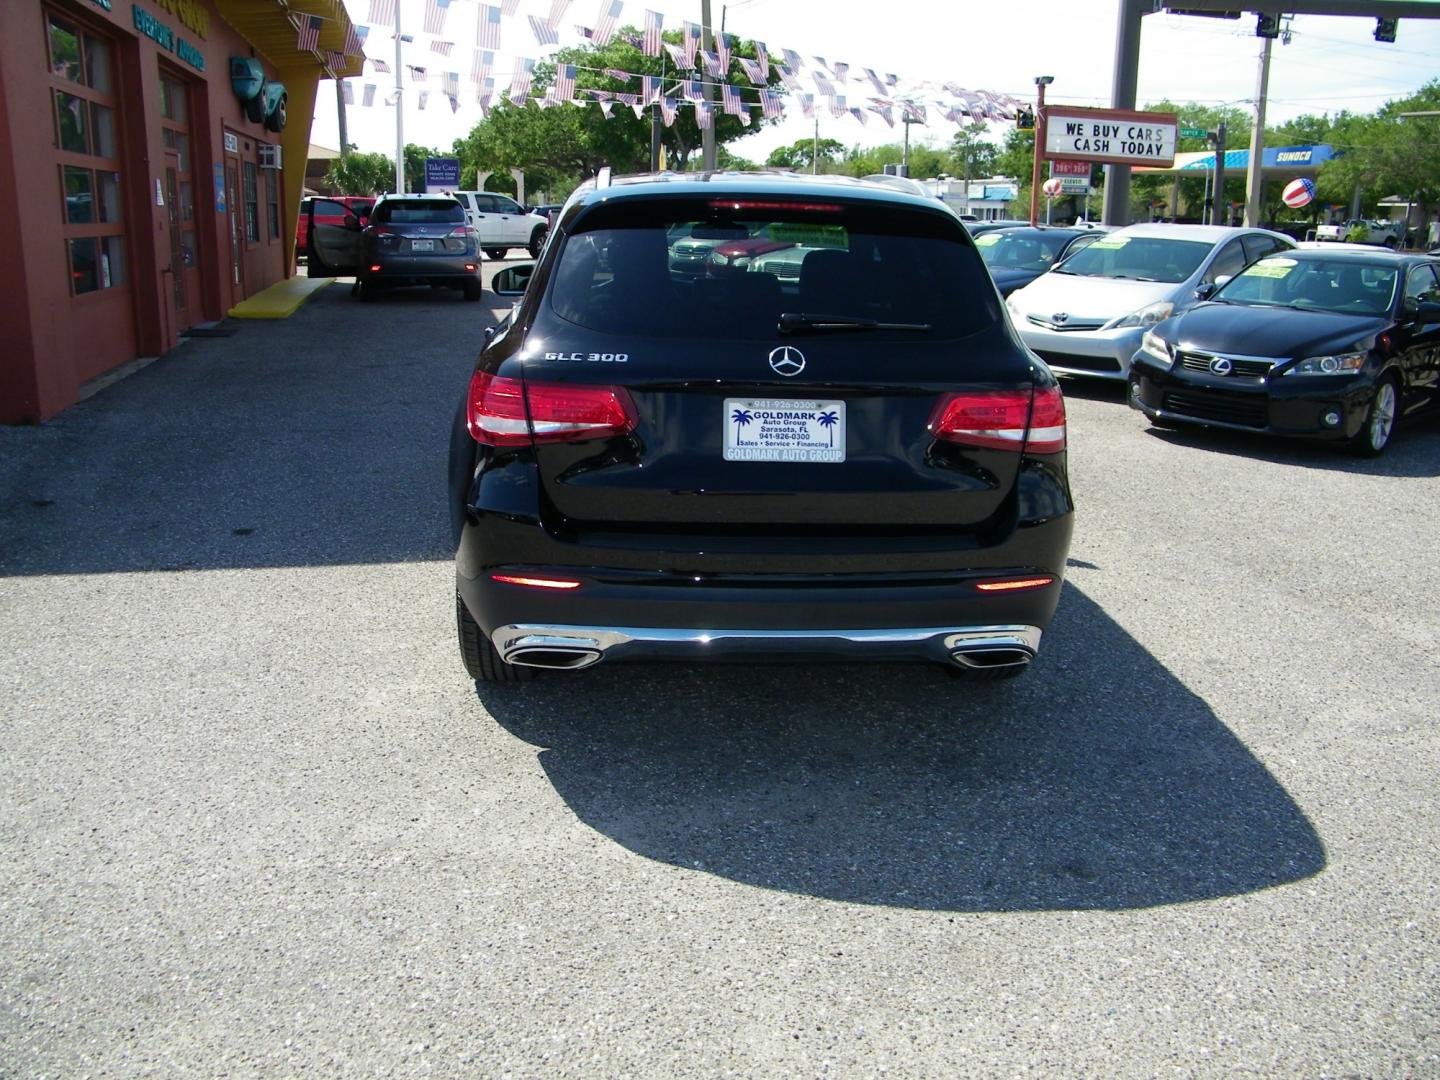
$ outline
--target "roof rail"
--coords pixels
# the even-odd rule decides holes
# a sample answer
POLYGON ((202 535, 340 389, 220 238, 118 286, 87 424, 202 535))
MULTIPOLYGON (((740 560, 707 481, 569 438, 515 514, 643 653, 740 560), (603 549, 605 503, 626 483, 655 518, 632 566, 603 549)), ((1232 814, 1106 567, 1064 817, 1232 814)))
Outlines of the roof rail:
POLYGON ((611 166, 607 165, 601 167, 597 173, 595 180, 595 185, 596 189, 605 189, 610 187, 612 182, 612 171, 611 166))
POLYGON ((933 194, 918 181, 911 178, 888 174, 870 174, 861 178, 863 181, 889 187, 910 194, 933 199, 933 194))

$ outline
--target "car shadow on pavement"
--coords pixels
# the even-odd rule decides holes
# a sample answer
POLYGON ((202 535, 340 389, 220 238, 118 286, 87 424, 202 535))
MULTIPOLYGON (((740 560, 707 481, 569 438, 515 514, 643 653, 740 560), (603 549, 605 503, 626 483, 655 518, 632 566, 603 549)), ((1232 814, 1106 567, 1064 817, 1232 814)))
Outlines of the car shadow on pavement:
POLYGON ((939 667, 834 665, 808 667, 617 665, 515 685, 476 685, 483 706, 508 731, 540 748, 539 759, 556 791, 583 822, 639 855, 752 885, 833 900, 947 911, 1132 909, 1241 894, 1306 878, 1325 868, 1325 848, 1299 805, 1214 713, 1084 594, 1069 584, 1036 668, 1015 682, 975 683, 954 679, 939 667))
POLYGON ((1229 430, 1188 426, 1169 428, 1149 426, 1147 434, 1173 445, 1303 468, 1361 475, 1424 478, 1440 476, 1440 415, 1416 418, 1397 427, 1384 454, 1378 458, 1357 457, 1330 443, 1254 435, 1229 430))

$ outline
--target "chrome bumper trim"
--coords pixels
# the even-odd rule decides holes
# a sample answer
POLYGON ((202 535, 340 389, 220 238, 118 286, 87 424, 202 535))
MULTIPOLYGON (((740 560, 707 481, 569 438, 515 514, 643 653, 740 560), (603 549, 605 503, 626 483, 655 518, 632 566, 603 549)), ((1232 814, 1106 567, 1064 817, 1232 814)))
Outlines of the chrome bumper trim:
POLYGON ((816 629, 794 630, 731 629, 686 629, 524 624, 509 624, 495 629, 490 639, 506 663, 528 650, 579 650, 600 655, 595 659, 661 659, 700 660, 768 654, 825 655, 836 658, 926 660, 949 664, 958 662, 953 656, 959 650, 1009 648, 1036 653, 1042 636, 1041 628, 1027 625, 877 629, 816 629))

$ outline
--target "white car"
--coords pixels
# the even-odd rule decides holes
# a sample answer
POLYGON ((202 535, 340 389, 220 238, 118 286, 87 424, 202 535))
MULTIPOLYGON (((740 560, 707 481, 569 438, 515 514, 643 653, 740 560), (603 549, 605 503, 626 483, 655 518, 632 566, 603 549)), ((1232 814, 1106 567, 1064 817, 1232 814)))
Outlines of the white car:
POLYGON ((514 200, 504 195, 491 192, 457 191, 445 193, 452 196, 464 207, 468 224, 479 233, 481 247, 488 258, 498 260, 505 258, 511 248, 524 248, 531 257, 538 257, 549 228, 548 220, 541 215, 529 213, 514 200))
POLYGON ((1011 293, 1006 302, 1015 326, 1026 344, 1056 372, 1124 381, 1145 331, 1159 322, 1200 302, 1215 288, 1261 257, 1295 247, 1292 240, 1280 233, 1237 227, 1140 223, 1109 233, 1073 254, 1028 285, 1011 293))

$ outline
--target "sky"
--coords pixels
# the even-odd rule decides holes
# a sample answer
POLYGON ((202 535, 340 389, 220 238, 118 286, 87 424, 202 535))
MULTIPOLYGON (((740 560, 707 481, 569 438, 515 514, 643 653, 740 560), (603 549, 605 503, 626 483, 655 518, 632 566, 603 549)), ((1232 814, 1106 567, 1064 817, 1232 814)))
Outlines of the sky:
MULTIPOLYGON (((774 56, 783 48, 850 64, 852 76, 865 67, 901 76, 902 84, 949 82, 1033 101, 1035 75, 1053 75, 1046 103, 1109 107, 1119 0, 738 0, 728 4, 712 0, 712 18, 728 32, 765 42, 774 56)), ((1306 113, 1370 112, 1440 76, 1440 20, 1401 20, 1395 44, 1376 43, 1373 17, 1294 16, 1290 44, 1274 44, 1266 120, 1272 125, 1306 113)), ((1154 13, 1143 19, 1137 103, 1161 100, 1253 108, 1262 40, 1254 36, 1255 15, 1230 20, 1154 13)), ((403 31, 416 39, 403 47, 405 64, 424 65, 431 73, 427 109, 417 110, 417 92, 406 89, 404 141, 446 150, 482 119, 469 75, 478 9, 477 0, 451 0, 442 36, 423 34, 424 0, 400 0, 403 31), (439 90, 438 72, 454 70, 460 74, 460 108, 455 113, 439 90), (430 50, 436 39, 456 42, 449 59, 430 50)), ((362 150, 394 154, 396 110, 383 103, 395 75, 375 73, 368 63, 364 78, 351 79, 357 104, 346 109, 350 140, 362 150), (364 82, 377 83, 374 107, 360 107, 364 82)), ((552 0, 520 0, 518 15, 503 20, 501 45, 494 68, 497 90, 506 89, 516 57, 545 59, 558 48, 537 46, 526 15, 548 16, 552 0)), ((727 145, 734 154, 762 164, 772 149, 812 136, 815 125, 795 107, 783 121, 727 145)), ((902 132, 870 113, 868 125, 823 114, 819 135, 862 147, 899 142, 902 132)), ((700 0, 625 0, 619 25, 641 26, 646 8, 663 13, 666 31, 700 19, 700 0)), ((339 146, 335 96, 322 83, 310 141, 322 146, 339 146)), ((575 24, 592 25, 604 0, 573 0, 560 25, 560 48, 581 43, 575 24)), ((911 142, 947 146, 957 127, 931 112, 928 125, 911 127, 911 142)), ((365 51, 394 65, 393 31, 375 26, 365 51)), ((344 0, 353 21, 368 26, 371 0, 344 0)), ((862 103, 869 83, 847 86, 852 103, 862 103)), ((992 136, 1001 135, 1008 124, 990 124, 992 136)))

